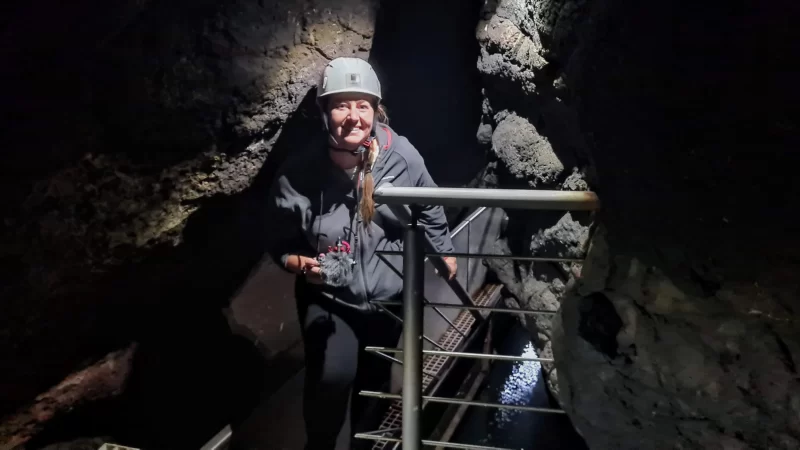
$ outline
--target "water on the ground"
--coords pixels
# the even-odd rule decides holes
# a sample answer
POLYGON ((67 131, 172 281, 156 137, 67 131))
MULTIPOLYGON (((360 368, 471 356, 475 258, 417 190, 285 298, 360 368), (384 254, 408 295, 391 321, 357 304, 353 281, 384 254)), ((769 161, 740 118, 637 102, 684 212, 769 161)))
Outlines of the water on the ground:
MULTIPOLYGON (((565 414, 549 414, 505 409, 478 407, 470 407, 452 441, 461 443, 511 449, 532 450, 543 450, 562 449, 577 450, 588 449, 573 427, 565 414)), ((485 383, 474 400, 512 405, 559 408, 556 403, 551 401, 542 372, 541 362, 520 362, 495 361, 485 383)), ((530 340, 530 333, 517 322, 512 328, 504 341, 498 344, 497 350, 498 354, 531 357, 537 357, 536 352, 530 340)))

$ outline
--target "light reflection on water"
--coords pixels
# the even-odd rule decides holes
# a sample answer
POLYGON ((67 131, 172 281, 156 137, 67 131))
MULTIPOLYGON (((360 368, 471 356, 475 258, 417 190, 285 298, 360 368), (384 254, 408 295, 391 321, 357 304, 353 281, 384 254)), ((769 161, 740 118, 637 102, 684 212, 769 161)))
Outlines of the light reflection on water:
MULTIPOLYGON (((514 365, 502 388, 499 393, 498 402, 507 405, 515 405, 524 406, 530 404, 534 394, 534 390, 540 378, 541 370, 541 363, 537 361, 517 361, 514 365)), ((494 420, 501 429, 522 412, 520 411, 505 409, 499 409, 495 411, 494 420)), ((535 358, 538 356, 533 347, 532 343, 528 342, 525 347, 521 356, 527 358, 535 358)))
MULTIPOLYGON (((542 413, 501 408, 474 407, 469 409, 452 441, 501 448, 531 450, 588 450, 585 444, 575 431, 566 415, 542 413)), ((551 408, 559 408, 558 404, 550 400, 541 365, 539 361, 493 361, 476 400, 513 406, 529 406, 551 408)), ((505 337, 495 342, 497 354, 534 358, 538 356, 527 329, 517 322, 513 324, 505 337)))
MULTIPOLYGON (((501 387, 494 388, 495 402, 507 405, 527 406, 531 404, 534 398, 534 392, 541 375, 541 363, 537 361, 518 361, 509 364, 513 364, 501 387)), ((489 420, 489 429, 496 434, 489 433, 481 440, 483 444, 487 445, 499 439, 503 439, 518 434, 520 426, 519 420, 521 415, 527 415, 531 413, 510 409, 495 409, 489 420)), ((534 358, 538 356, 533 346, 532 342, 528 341, 519 356, 527 358, 534 358)))

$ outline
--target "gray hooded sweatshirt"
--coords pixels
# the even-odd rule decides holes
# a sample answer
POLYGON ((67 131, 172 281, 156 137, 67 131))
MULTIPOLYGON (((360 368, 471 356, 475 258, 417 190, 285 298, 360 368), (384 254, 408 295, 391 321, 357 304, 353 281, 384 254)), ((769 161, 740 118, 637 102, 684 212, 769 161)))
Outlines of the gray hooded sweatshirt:
MULTIPOLYGON (((391 211, 387 205, 377 204, 374 218, 367 231, 358 214, 358 195, 355 182, 349 174, 331 162, 325 146, 317 146, 309 152, 293 155, 280 170, 271 190, 267 210, 271 228, 269 235, 268 251, 275 262, 285 267, 287 256, 293 254, 315 257, 324 252, 339 239, 349 241, 355 264, 351 285, 339 288, 325 285, 310 285, 311 289, 338 303, 363 310, 374 310, 368 302, 374 300, 389 300, 402 292, 402 279, 395 270, 402 272, 402 258, 387 256, 393 268, 376 255, 377 250, 401 251, 404 225, 391 211)), ((381 149, 372 171, 376 189, 388 181, 397 186, 419 186, 436 187, 425 166, 423 158, 407 139, 398 135, 385 124, 377 124, 377 138, 381 149)), ((421 211, 419 220, 438 252, 449 253, 454 251, 442 206, 426 206, 421 211)))

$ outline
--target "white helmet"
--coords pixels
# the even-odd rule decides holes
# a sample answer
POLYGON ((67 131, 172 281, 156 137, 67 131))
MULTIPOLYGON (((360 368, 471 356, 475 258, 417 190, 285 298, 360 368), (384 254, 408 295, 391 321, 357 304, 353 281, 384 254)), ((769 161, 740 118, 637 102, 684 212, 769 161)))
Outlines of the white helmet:
POLYGON ((340 57, 329 62, 324 69, 319 83, 317 87, 317 98, 318 102, 322 97, 338 93, 365 93, 376 97, 379 103, 381 99, 381 87, 377 75, 371 65, 363 59, 351 57, 340 57))
POLYGON ((352 57, 340 57, 329 62, 324 69, 320 80, 317 86, 317 104, 320 109, 325 128, 328 129, 328 119, 325 105, 322 98, 339 93, 363 93, 368 94, 376 98, 376 108, 382 99, 380 82, 372 66, 364 59, 352 57))

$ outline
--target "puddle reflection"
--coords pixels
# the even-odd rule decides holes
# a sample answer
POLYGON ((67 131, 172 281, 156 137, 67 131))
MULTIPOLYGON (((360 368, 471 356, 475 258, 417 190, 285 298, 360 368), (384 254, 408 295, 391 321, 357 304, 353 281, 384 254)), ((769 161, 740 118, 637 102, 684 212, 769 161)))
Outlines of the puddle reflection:
MULTIPOLYGON (((579 450, 588 448, 572 427, 568 416, 507 409, 472 407, 462 421, 453 442, 507 449, 535 450, 561 449, 579 450)), ((561 408, 552 402, 543 379, 542 364, 536 361, 495 361, 476 400, 514 406, 528 406, 552 408, 561 408)), ((499 354, 534 358, 538 356, 530 339, 529 331, 517 323, 510 330, 506 339, 496 348, 499 354)))

